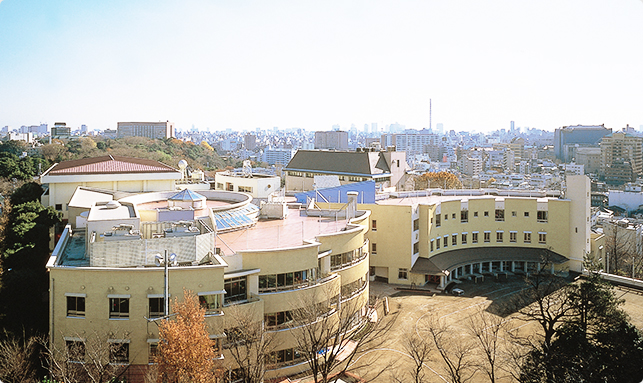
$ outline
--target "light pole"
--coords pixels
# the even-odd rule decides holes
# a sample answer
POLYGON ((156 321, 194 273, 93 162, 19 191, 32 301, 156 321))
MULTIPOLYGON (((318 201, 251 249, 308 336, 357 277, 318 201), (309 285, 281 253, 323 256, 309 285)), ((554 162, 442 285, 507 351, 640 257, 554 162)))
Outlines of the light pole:
POLYGON ((155 257, 155 262, 157 266, 160 266, 161 261, 163 262, 164 270, 164 315, 166 318, 169 314, 169 275, 168 271, 169 263, 171 262, 174 264, 176 261, 176 257, 177 257, 175 253, 171 253, 168 260, 168 250, 165 249, 163 258, 159 253, 155 257))

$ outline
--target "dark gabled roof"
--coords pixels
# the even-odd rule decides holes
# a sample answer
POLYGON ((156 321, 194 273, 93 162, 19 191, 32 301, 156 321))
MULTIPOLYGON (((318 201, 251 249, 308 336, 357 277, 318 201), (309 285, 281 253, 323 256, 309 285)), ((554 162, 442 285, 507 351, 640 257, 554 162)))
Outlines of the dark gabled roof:
POLYGON ((388 174, 390 171, 385 159, 379 152, 354 152, 311 150, 298 150, 284 170, 307 171, 313 171, 325 173, 340 174, 370 175, 381 174, 388 174))
POLYGON ((554 264, 562 264, 569 259, 548 249, 523 247, 477 247, 475 248, 459 249, 444 252, 429 258, 418 258, 411 270, 412 273, 435 275, 443 275, 443 270, 447 270, 455 266, 478 262, 497 261, 507 261, 550 262, 554 264))
POLYGON ((155 160, 118 156, 107 155, 103 156, 61 162, 54 165, 46 172, 42 175, 67 175, 90 174, 108 174, 131 173, 170 173, 179 172, 178 170, 155 160))

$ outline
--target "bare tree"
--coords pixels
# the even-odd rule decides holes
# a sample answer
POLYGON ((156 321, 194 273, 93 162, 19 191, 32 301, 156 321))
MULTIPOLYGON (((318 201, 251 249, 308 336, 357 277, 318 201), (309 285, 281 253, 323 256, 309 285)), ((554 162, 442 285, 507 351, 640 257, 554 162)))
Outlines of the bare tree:
POLYGON ((472 358, 472 352, 475 346, 465 337, 461 337, 449 326, 445 322, 433 317, 427 317, 420 328, 420 332, 427 332, 431 341, 437 350, 444 364, 443 369, 453 383, 463 383, 471 380, 476 371, 475 364, 472 358))
POLYGON ((477 313, 468 318, 469 331, 477 343, 478 349, 482 352, 484 361, 478 361, 477 366, 486 373, 491 383, 495 383, 497 379, 497 362, 500 351, 500 344, 502 340, 501 335, 505 331, 507 322, 501 317, 487 312, 483 309, 479 309, 477 313))
POLYGON ((124 342, 115 342, 119 337, 118 333, 94 332, 87 336, 78 335, 73 338, 65 338, 64 347, 58 347, 56 341, 46 345, 46 357, 50 375, 53 380, 66 383, 87 382, 99 383, 120 381, 124 376, 130 365, 129 359, 129 344, 124 342))
MULTIPOLYGON (((375 349, 384 342, 385 335, 391 327, 395 320, 396 314, 391 314, 385 318, 378 318, 377 301, 371 308, 366 300, 356 297, 342 301, 341 295, 335 292, 328 291, 320 294, 317 289, 309 294, 302 294, 301 300, 297 303, 292 311, 292 320, 290 330, 297 343, 297 350, 307 361, 314 379, 315 383, 321 382, 326 383, 335 381, 348 370, 357 370, 367 365, 358 363, 359 356, 370 350, 375 349)), ((388 366, 374 371, 370 365, 368 371, 372 379, 380 375, 388 366)))
POLYGON ((226 311, 225 326, 226 342, 223 347, 227 353, 231 356, 232 363, 225 366, 230 370, 237 370, 238 377, 247 383, 259 383, 264 381, 266 360, 272 349, 273 338, 271 334, 265 331, 263 320, 259 314, 253 311, 244 310, 243 306, 231 306, 226 311))
POLYGON ((0 381, 9 383, 28 382, 36 382, 36 377, 39 345, 41 342, 40 338, 35 337, 25 338, 20 338, 10 335, 5 330, 2 340, 0 340, 0 381))
POLYGON ((399 383, 411 381, 415 383, 420 383, 425 381, 426 377, 426 365, 430 360, 430 355, 433 351, 433 344, 424 339, 415 331, 409 331, 404 335, 403 344, 404 350, 409 354, 413 361, 413 365, 407 373, 410 377, 410 379, 403 377, 394 379, 399 383))
MULTIPOLYGON (((606 271, 613 274, 625 273, 627 269, 626 264, 635 259, 636 253, 636 231, 623 227, 617 223, 605 223, 603 226, 606 237, 605 245, 607 258, 606 271)), ((636 263, 633 261, 632 266, 636 263)))

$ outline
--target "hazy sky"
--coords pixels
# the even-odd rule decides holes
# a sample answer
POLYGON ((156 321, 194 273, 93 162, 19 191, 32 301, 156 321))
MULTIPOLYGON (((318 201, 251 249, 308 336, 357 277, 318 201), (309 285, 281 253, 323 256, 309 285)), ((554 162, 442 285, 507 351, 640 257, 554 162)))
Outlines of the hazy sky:
POLYGON ((310 130, 328 130, 335 123, 347 128, 353 123, 361 130, 365 123, 377 122, 381 126, 394 122, 418 129, 429 126, 429 98, 433 106, 433 126, 442 122, 445 129, 485 131, 508 127, 511 119, 518 125, 551 130, 564 125, 603 124, 614 129, 643 125, 643 1, 637 0, 423 0, 211 1, 172 1, 4 0, 0 2, 0 127, 65 121, 74 128, 86 123, 90 129, 116 128, 116 121, 174 121, 180 130, 194 126, 200 129, 304 128, 310 130))

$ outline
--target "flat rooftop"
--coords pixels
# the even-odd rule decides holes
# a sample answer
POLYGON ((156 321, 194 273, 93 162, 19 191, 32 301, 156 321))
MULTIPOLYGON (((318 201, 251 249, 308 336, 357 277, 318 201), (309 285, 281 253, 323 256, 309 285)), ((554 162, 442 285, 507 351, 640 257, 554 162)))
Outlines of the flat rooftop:
POLYGON ((410 206, 422 204, 425 205, 429 205, 447 201, 451 201, 455 200, 459 201, 489 199, 498 199, 513 198, 536 199, 541 202, 545 202, 552 199, 559 199, 554 197, 546 197, 522 195, 501 196, 491 195, 449 195, 445 196, 435 195, 429 196, 407 196, 400 198, 390 198, 375 201, 377 205, 395 205, 410 206))
POLYGON ((347 220, 343 218, 313 217, 307 215, 305 210, 289 209, 286 219, 260 219, 255 226, 246 229, 217 235, 217 247, 221 248, 226 255, 245 250, 263 250, 301 246, 305 240, 314 240, 316 235, 338 232, 347 225, 347 220))

